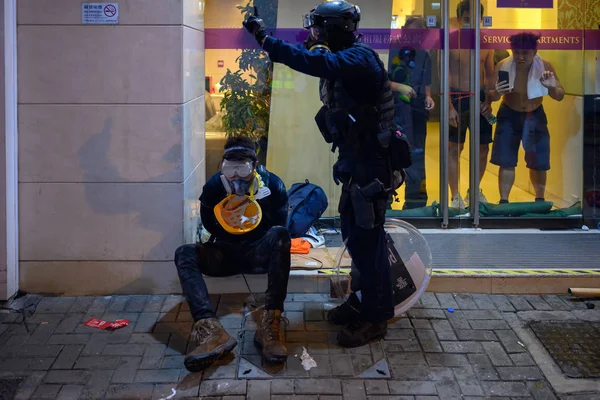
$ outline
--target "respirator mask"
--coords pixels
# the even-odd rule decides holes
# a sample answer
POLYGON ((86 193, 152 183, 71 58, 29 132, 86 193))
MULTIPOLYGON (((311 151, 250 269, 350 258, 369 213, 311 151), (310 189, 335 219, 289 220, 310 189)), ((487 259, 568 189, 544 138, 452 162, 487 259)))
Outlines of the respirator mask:
POLYGON ((221 179, 227 192, 242 196, 249 194, 254 179, 249 179, 252 175, 254 171, 254 167, 252 163, 248 161, 233 161, 223 160, 221 168, 221 179))

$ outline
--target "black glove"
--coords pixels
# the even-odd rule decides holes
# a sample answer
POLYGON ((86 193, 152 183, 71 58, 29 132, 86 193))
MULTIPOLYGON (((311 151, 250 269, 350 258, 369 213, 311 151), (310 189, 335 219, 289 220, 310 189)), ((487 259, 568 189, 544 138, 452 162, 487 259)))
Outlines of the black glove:
POLYGON ((253 35, 258 43, 258 44, 262 46, 264 38, 267 36, 267 31, 263 20, 254 16, 250 16, 247 20, 243 21, 243 25, 247 31, 253 35))

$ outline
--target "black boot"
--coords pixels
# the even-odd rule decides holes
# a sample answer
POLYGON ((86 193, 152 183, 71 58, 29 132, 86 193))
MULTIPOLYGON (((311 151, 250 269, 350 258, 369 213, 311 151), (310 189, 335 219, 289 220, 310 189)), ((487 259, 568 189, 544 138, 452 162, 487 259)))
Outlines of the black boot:
POLYGON ((341 346, 348 347, 358 347, 369 343, 374 340, 383 339, 387 333, 387 322, 382 322, 378 323, 372 322, 367 322, 359 320, 348 324, 340 331, 337 337, 338 342, 341 346))
POLYGON ((344 303, 328 312, 327 317, 328 321, 333 324, 338 325, 345 325, 358 320, 360 313, 360 309, 361 305, 360 301, 355 293, 353 292, 344 303))

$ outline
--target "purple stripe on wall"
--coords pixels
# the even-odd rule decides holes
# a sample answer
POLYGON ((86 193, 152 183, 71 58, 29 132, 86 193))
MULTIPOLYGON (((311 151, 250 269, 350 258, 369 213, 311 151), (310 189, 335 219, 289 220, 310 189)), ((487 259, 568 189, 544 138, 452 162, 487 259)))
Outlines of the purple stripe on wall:
MULTIPOLYGON (((435 50, 442 48, 444 29, 417 29, 411 30, 389 29, 364 29, 359 32, 363 35, 362 41, 376 49, 383 50, 406 47, 417 49, 435 50)), ((600 49, 600 31, 596 30, 585 31, 581 30, 531 30, 531 32, 542 35, 539 41, 539 50, 580 50, 584 48, 589 50, 600 49)), ((205 29, 205 49, 245 49, 258 47, 253 37, 243 29, 205 29)), ((510 36, 527 30, 503 29, 481 29, 481 49, 488 50, 510 49, 510 36)), ((450 29, 450 49, 474 49, 474 29, 450 29)), ((301 44, 307 37, 308 31, 299 29, 275 29, 268 31, 274 36, 292 43, 301 44)))

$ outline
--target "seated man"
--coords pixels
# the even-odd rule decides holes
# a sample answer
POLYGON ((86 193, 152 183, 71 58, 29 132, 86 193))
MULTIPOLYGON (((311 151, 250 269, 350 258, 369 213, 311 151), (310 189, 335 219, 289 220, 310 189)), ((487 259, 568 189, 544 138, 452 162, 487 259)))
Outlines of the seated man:
POLYGON ((488 97, 493 101, 502 100, 497 116, 497 124, 492 151, 491 163, 499 166, 499 179, 500 203, 508 203, 510 192, 515 181, 515 168, 518 162, 518 153, 522 141, 525 152, 525 160, 535 192, 535 201, 545 201, 545 192, 547 172, 550 168, 550 137, 547 118, 542 103, 546 95, 559 102, 564 98, 565 92, 552 65, 537 55, 538 35, 531 33, 520 33, 511 37, 512 56, 500 61, 496 67, 498 79, 495 89, 488 91, 488 97))
POLYGON ((281 327, 284 301, 286 297, 291 261, 291 242, 286 226, 288 202, 286 189, 281 179, 258 164, 255 144, 250 138, 234 137, 227 141, 220 172, 212 176, 204 186, 200 199, 201 205, 201 218, 204 227, 212 236, 205 244, 190 244, 179 247, 175 253, 175 260, 184 296, 187 300, 195 323, 190 341, 190 347, 184 362, 187 369, 196 372, 209 367, 212 363, 228 354, 237 344, 236 339, 228 335, 216 318, 203 276, 222 277, 243 273, 255 274, 268 273, 265 308, 255 336, 255 344, 261 348, 266 362, 284 362, 288 357, 281 327), (215 214, 215 207, 232 193, 243 197, 252 194, 262 210, 262 218, 254 229, 242 234, 232 234, 221 225, 215 214))

